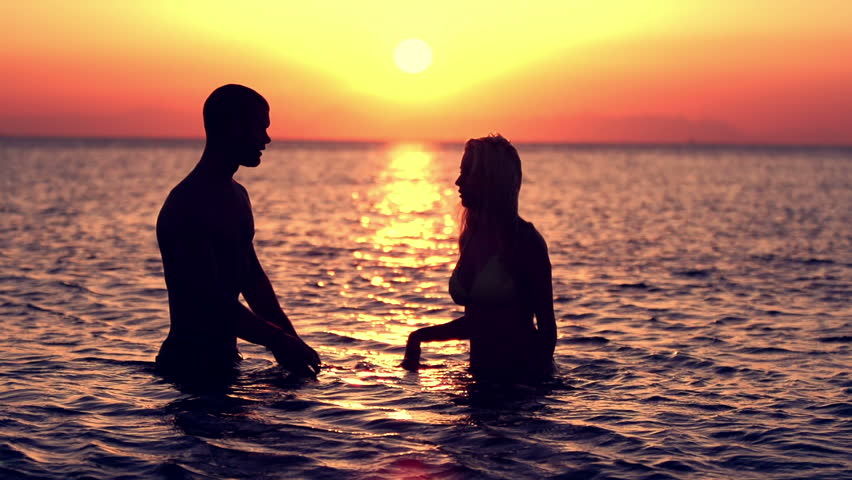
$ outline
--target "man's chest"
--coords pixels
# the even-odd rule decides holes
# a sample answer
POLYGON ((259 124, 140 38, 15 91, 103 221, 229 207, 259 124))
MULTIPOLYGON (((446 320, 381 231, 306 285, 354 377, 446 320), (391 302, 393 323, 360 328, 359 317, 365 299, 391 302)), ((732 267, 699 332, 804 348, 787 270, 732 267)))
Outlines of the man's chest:
POLYGON ((227 248, 244 248, 251 244, 254 234, 254 224, 252 210, 247 198, 238 194, 224 196, 211 200, 205 220, 208 233, 215 246, 227 248))

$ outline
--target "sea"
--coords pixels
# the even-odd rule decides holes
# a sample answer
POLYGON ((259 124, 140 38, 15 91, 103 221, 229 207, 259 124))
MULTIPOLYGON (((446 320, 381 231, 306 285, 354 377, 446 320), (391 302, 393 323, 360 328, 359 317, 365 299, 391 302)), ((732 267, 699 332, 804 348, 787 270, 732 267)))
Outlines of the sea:
POLYGON ((256 223, 255 247, 281 303, 302 337, 320 353, 324 368, 316 379, 294 379, 263 347, 241 342, 241 373, 230 388, 203 393, 187 391, 155 374, 153 362, 169 325, 167 298, 154 224, 167 193, 196 163, 204 143, 192 140, 34 139, 0 138, 0 479, 641 479, 852 479, 852 148, 678 145, 517 145, 525 168, 519 210, 546 238, 552 265, 558 336, 555 376, 533 386, 480 382, 468 374, 468 344, 460 341, 424 344, 424 369, 414 374, 399 367, 408 334, 419 327, 446 322, 462 314, 446 291, 458 253, 459 199, 454 185, 464 144, 272 142, 258 168, 241 168, 236 177, 250 192, 256 223))

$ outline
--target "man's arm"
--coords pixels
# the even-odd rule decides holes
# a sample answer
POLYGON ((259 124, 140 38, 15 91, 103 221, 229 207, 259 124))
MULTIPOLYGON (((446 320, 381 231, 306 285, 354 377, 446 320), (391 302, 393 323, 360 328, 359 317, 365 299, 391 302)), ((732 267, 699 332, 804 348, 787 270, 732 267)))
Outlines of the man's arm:
POLYGON ((280 345, 277 354, 274 348, 273 353, 278 357, 292 357, 290 361, 303 361, 313 366, 315 370, 319 369, 320 359, 318 354, 299 337, 292 323, 284 312, 279 303, 272 286, 259 261, 252 244, 248 260, 249 266, 248 275, 242 293, 252 311, 260 319, 272 324, 291 337, 293 341, 288 340, 280 345))
POLYGON ((299 338, 284 331, 281 327, 265 320, 240 304, 241 311, 236 323, 236 335, 244 340, 267 347, 274 355, 278 363, 295 373, 315 377, 319 370, 319 356, 299 338))
POLYGON ((252 244, 249 254, 249 264, 248 277, 241 292, 254 313, 279 327, 289 334, 298 337, 292 323, 282 309, 272 286, 259 261, 252 244))
MULTIPOLYGON (((174 308, 181 310, 177 317, 192 321, 196 318, 205 322, 198 327, 221 332, 226 335, 232 335, 269 348, 279 363, 295 373, 313 375, 318 370, 319 358, 314 358, 315 353, 300 340, 283 329, 259 316, 241 304, 237 296, 227 291, 207 236, 199 225, 194 225, 190 219, 181 218, 177 220, 166 218, 158 222, 157 235, 164 261, 170 295, 174 308)), ((198 335, 206 333, 199 330, 198 335)))

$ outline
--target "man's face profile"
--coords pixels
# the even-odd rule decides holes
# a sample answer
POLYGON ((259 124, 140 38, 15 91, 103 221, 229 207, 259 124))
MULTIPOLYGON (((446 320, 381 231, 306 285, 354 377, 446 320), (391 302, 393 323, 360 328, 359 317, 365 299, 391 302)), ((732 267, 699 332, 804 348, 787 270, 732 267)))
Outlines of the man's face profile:
POLYGON ((256 167, 260 164, 261 160, 262 151, 271 140, 267 133, 267 129, 270 125, 269 110, 264 106, 259 106, 248 113, 243 122, 235 128, 235 134, 232 144, 234 158, 241 166, 250 167, 256 167))
POLYGON ((208 98, 204 106, 204 119, 207 136, 207 147, 224 155, 225 161, 235 166, 257 167, 260 163, 260 158, 265 147, 271 141, 266 131, 270 124, 269 107, 265 99, 253 90, 240 85, 230 84, 216 89, 208 98))

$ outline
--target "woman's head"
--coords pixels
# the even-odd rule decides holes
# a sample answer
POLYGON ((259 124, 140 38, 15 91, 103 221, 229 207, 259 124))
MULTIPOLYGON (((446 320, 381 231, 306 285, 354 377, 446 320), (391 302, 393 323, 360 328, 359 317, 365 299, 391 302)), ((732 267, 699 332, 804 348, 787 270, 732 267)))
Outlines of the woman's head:
POLYGON ((522 179, 521 162, 518 153, 508 140, 499 135, 491 135, 486 137, 471 139, 467 141, 461 163, 460 174, 455 183, 459 188, 462 204, 467 209, 491 216, 517 215, 518 197, 522 179))
POLYGON ((508 140, 498 134, 467 140, 461 164, 461 172, 455 183, 459 188, 462 204, 465 209, 462 230, 462 242, 466 237, 465 233, 471 228, 483 227, 498 230, 507 225, 513 224, 518 215, 518 199, 522 178, 521 163, 518 153, 508 140))

